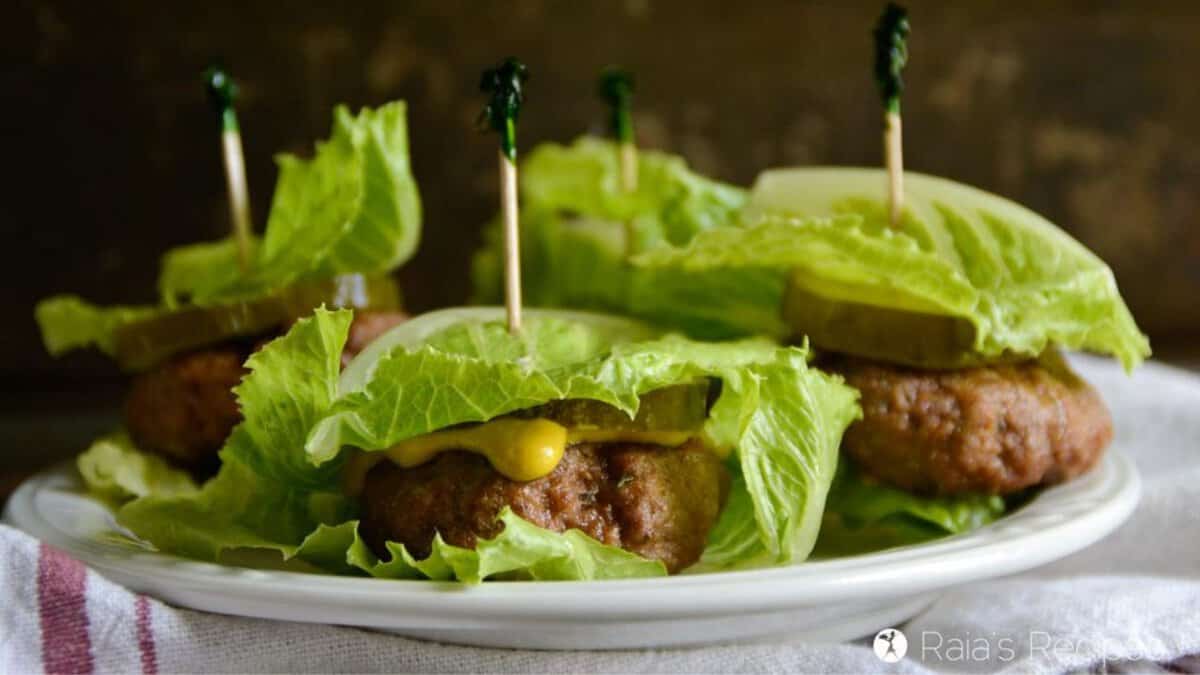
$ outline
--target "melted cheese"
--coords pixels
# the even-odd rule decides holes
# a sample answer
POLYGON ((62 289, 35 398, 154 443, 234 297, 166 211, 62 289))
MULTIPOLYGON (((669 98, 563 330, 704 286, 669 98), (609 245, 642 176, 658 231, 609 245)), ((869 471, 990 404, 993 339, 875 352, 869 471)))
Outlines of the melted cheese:
POLYGON ((630 431, 583 428, 569 429, 553 421, 542 419, 499 418, 479 425, 429 433, 403 441, 386 450, 355 453, 347 463, 343 479, 345 491, 351 496, 360 495, 367 472, 380 461, 389 460, 403 468, 412 468, 432 460, 438 453, 453 450, 466 450, 485 456, 497 472, 514 481, 531 481, 551 473, 560 461, 567 446, 579 442, 611 443, 618 442, 643 443, 673 447, 683 444, 696 433, 689 431, 630 431))

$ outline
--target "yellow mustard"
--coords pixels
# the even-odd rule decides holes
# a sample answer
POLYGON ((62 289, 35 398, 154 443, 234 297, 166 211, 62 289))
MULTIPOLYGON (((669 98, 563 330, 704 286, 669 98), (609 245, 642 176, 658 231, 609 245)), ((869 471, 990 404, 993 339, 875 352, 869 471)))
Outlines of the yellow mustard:
POLYGON ((349 461, 344 472, 344 488, 351 497, 360 494, 367 473, 380 461, 389 460, 404 468, 411 468, 428 462, 441 452, 451 450, 466 450, 485 456, 498 473, 514 481, 528 481, 543 477, 553 471, 561 459, 568 444, 582 442, 622 442, 645 443, 672 447, 680 445, 696 434, 691 431, 632 431, 589 429, 569 429, 548 419, 501 418, 478 425, 429 433, 403 441, 385 450, 370 452, 357 452, 349 461))

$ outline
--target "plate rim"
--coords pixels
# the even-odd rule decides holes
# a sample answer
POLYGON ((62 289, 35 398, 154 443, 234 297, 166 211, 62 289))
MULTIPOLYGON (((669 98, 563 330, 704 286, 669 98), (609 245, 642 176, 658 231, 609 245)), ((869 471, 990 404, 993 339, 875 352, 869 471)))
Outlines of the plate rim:
MULTIPOLYGON (((1141 480, 1133 461, 1120 448, 1110 447, 1097 467, 1067 483, 1046 489, 1017 511, 970 533, 875 553, 768 568, 645 579, 591 581, 516 581, 476 585, 422 580, 387 580, 248 568, 191 560, 153 551, 144 551, 73 537, 38 512, 37 499, 42 490, 55 490, 54 481, 79 480, 72 464, 61 464, 30 477, 10 496, 3 521, 83 561, 105 577, 134 589, 165 597, 162 588, 236 596, 243 604, 306 605, 342 612, 355 610, 364 613, 363 625, 373 625, 366 612, 403 610, 404 615, 469 616, 474 619, 517 619, 542 623, 561 621, 655 621, 707 615, 757 614, 846 601, 863 601, 905 597, 1034 568, 1086 548, 1115 530, 1132 514, 1141 496, 1141 480), (1097 506, 1022 533, 1013 529, 1041 507, 1090 495, 1097 506)), ((104 504, 83 494, 71 494, 99 509, 111 512, 104 504)))

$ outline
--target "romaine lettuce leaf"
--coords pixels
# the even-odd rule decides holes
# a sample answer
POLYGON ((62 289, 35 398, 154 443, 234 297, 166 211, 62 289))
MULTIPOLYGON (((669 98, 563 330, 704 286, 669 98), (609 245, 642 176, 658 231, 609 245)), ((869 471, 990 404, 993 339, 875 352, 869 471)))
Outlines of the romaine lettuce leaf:
POLYGON ((594 541, 578 532, 552 533, 504 512, 502 534, 471 551, 438 542, 430 558, 415 561, 400 546, 391 546, 391 560, 379 561, 358 537, 354 503, 341 495, 338 483, 343 443, 376 450, 400 438, 564 397, 601 399, 632 413, 642 392, 706 375, 721 377, 724 386, 705 430, 714 444, 737 447, 731 466, 741 486, 730 502, 742 505, 748 524, 717 547, 721 567, 746 564, 745 550, 758 565, 804 559, 813 546, 842 430, 858 412, 855 393, 835 378, 807 368, 804 349, 778 347, 760 339, 723 344, 694 343, 678 336, 662 336, 636 322, 595 315, 529 312, 520 337, 507 334, 498 308, 437 312, 414 319, 378 341, 337 377, 337 363, 348 325, 348 313, 320 311, 250 358, 250 372, 236 391, 245 417, 222 451, 222 471, 196 494, 172 497, 152 496, 134 500, 119 511, 120 523, 164 551, 213 561, 241 549, 262 549, 330 572, 477 581, 497 575, 539 579, 591 579, 664 574, 663 565, 594 541))
POLYGON ((630 248, 634 252, 652 248, 661 243, 679 245, 687 242, 699 232, 726 223, 745 203, 745 191, 713 181, 691 172, 680 157, 644 150, 638 153, 638 182, 636 191, 628 192, 621 189, 617 146, 610 141, 583 136, 570 146, 544 144, 534 149, 521 167, 523 199, 531 206, 608 221, 623 229, 624 223, 631 222, 635 240, 630 248))
MULTIPOLYGON (((829 376, 799 378, 794 370, 782 368, 750 369, 748 381, 741 381, 735 372, 723 376, 726 388, 733 384, 733 394, 728 399, 724 393, 711 412, 710 430, 719 442, 736 444, 737 458, 727 504, 711 534, 698 570, 747 567, 804 560, 812 550, 825 508, 811 508, 812 502, 826 503, 826 493, 837 464, 838 450, 844 430, 859 414, 856 391, 829 376), (740 419, 748 412, 751 418, 744 426, 730 425, 730 433, 722 439, 711 428, 727 419, 740 419), (721 410, 725 405, 739 412, 721 410)), ((818 373, 810 369, 806 375, 818 373)))
POLYGON ((478 540, 474 549, 451 546, 435 535, 431 556, 420 560, 414 559, 403 546, 388 542, 389 560, 382 562, 356 533, 347 556, 349 563, 373 576, 388 578, 426 578, 436 580, 457 580, 468 583, 478 583, 488 578, 504 575, 531 580, 590 580, 666 576, 666 570, 662 563, 646 559, 619 548, 602 544, 575 529, 558 534, 529 523, 505 507, 498 517, 506 526, 496 538, 478 540))
MULTIPOLYGON (((1112 354, 1130 369, 1149 355, 1150 347, 1121 298, 1110 269, 1092 253, 1042 217, 1008 200, 961 184, 912 172, 906 173, 906 208, 902 228, 887 226, 882 170, 814 168, 769 171, 761 176, 742 210, 741 192, 691 176, 689 184, 699 197, 686 201, 687 227, 669 227, 670 189, 620 199, 614 149, 595 141, 568 147, 549 146, 529 161, 522 178, 524 195, 522 256, 527 295, 541 305, 597 308, 643 317, 705 339, 764 333, 781 339, 790 333, 780 314, 789 272, 809 291, 834 299, 959 318, 973 325, 973 350, 985 359, 1009 355, 1037 356, 1048 344, 1112 354), (623 222, 634 224, 634 246, 627 247, 623 222)), ((477 301, 500 299, 502 249, 498 235, 490 231, 486 245, 473 262, 477 301)))
POLYGON ((167 254, 159 280, 160 292, 169 303, 185 296, 198 305, 260 295, 300 280, 353 272, 367 275, 386 272, 411 257, 419 240, 420 201, 410 168, 404 102, 392 102, 374 110, 365 107, 356 117, 344 106, 336 107, 330 140, 317 144, 315 156, 310 161, 286 154, 277 157, 280 171, 266 228, 248 273, 242 274, 236 265, 237 248, 227 241, 188 247, 167 254))
MULTIPOLYGON (((725 339, 750 335, 765 335, 780 338, 789 335, 780 313, 785 279, 774 269, 732 268, 715 275, 670 266, 639 268, 630 264, 624 250, 624 230, 620 223, 587 217, 564 217, 556 211, 529 207, 522 212, 521 230, 523 294, 532 305, 548 307, 573 307, 607 311, 642 317, 659 325, 677 328, 698 339, 725 339)), ((495 302, 503 299, 502 276, 503 249, 498 229, 490 228, 485 234, 489 243, 474 257, 475 302, 495 302)))
POLYGON ((116 351, 115 337, 117 329, 124 325, 149 318, 162 310, 151 306, 126 306, 100 307, 92 304, 75 295, 60 295, 39 302, 35 308, 35 318, 39 326, 47 352, 55 356, 77 349, 93 347, 112 357, 116 351))
MULTIPOLYGON (((1111 270, 1091 252, 1042 217, 1008 200, 958 183, 914 173, 906 173, 904 218, 900 228, 889 228, 881 196, 884 175, 881 170, 814 168, 770 171, 761 176, 742 215, 743 226, 705 230, 683 247, 651 249, 634 260, 645 270, 681 270, 710 277, 710 305, 724 306, 721 278, 732 271, 751 269, 789 271, 809 290, 830 298, 961 318, 974 325, 974 350, 987 358, 1009 353, 1034 357, 1051 344, 1112 354, 1130 369, 1150 354, 1148 339, 1139 331, 1119 294, 1111 270)), ((762 297, 763 309, 776 304, 775 297, 762 297)), ((735 274, 728 285, 737 287, 735 274)))
POLYGON ((221 471, 192 496, 140 498, 124 506, 118 514, 119 522, 160 549, 193 557, 216 559, 223 550, 247 547, 287 548, 297 546, 318 524, 337 524, 349 517, 349 505, 337 489, 337 462, 318 468, 307 463, 302 452, 305 431, 326 411, 335 396, 338 366, 352 314, 346 310, 331 312, 319 308, 312 317, 299 321, 286 335, 267 344, 247 361, 248 374, 235 390, 244 419, 234 430, 221 451, 221 471))
MULTIPOLYGON (((350 313, 318 310, 312 318, 300 321, 287 335, 263 347, 247 363, 250 372, 236 390, 245 417, 222 450, 222 470, 197 493, 172 496, 157 494, 132 501, 119 510, 118 521, 139 537, 168 552, 208 560, 222 560, 249 550, 275 552, 287 563, 301 562, 334 573, 362 573, 391 578, 425 577, 476 582, 494 574, 513 573, 539 579, 598 578, 665 574, 664 566, 592 540, 575 531, 559 535, 533 526, 510 513, 501 514, 506 526, 502 534, 471 551, 438 542, 431 557, 417 562, 396 546, 394 559, 381 563, 358 537, 353 503, 338 492, 338 462, 312 466, 303 450, 303 437, 316 417, 329 407, 336 393, 340 355, 349 325, 350 313)), ((584 349, 592 336, 583 334, 584 349)))
MULTIPOLYGON (((164 305, 169 308, 189 303, 189 289, 207 286, 215 288, 234 284, 241 273, 237 241, 231 237, 217 241, 196 243, 179 246, 169 250, 162 256, 157 284, 159 294, 164 305)), ((251 259, 256 260, 261 243, 255 236, 252 240, 251 259)))
POLYGON ((720 378, 723 387, 704 430, 711 444, 735 449, 736 465, 751 504, 756 528, 752 533, 773 563, 804 559, 813 545, 842 432, 858 412, 855 392, 833 377, 806 368, 806 350, 754 339, 728 343, 698 343, 673 334, 646 341, 615 340, 611 331, 600 336, 585 323, 545 315, 530 317, 519 336, 510 335, 501 321, 502 309, 494 308, 488 321, 484 310, 437 333, 425 334, 421 321, 439 321, 439 311, 400 327, 392 336, 410 333, 422 339, 398 344, 384 354, 373 354, 369 379, 349 370, 343 381, 359 381, 358 387, 343 387, 342 397, 308 437, 307 450, 316 464, 331 460, 345 444, 369 451, 384 449, 402 440, 453 425, 484 420, 556 399, 591 399, 605 402, 635 416, 641 394, 702 376, 720 378))
MULTIPOLYGON (((732 221, 747 199, 744 190, 710 180, 691 171, 680 157, 644 150, 638 153, 638 187, 632 194, 621 190, 616 146, 608 141, 584 136, 569 146, 546 144, 536 147, 521 165, 522 210, 521 221, 523 292, 533 306, 564 306, 625 311, 635 290, 630 282, 626 254, 685 243, 700 232, 732 221)), ((503 300, 503 248, 498 221, 485 230, 485 245, 473 259, 474 300, 482 304, 503 300)))
POLYGON ((42 301, 34 311, 48 351, 54 355, 93 345, 112 356, 117 328, 184 305, 217 305, 260 298, 291 284, 347 273, 382 274, 409 259, 419 241, 421 210, 416 184, 410 172, 404 102, 394 102, 373 110, 364 108, 356 117, 343 106, 336 108, 331 139, 317 145, 315 157, 309 161, 288 155, 279 156, 280 173, 266 228, 261 239, 253 242, 251 267, 243 273, 238 263, 236 243, 231 239, 187 245, 171 250, 163 257, 158 284, 162 306, 100 308, 72 296, 58 296, 42 301))
POLYGON ((881 484, 865 476, 850 461, 843 458, 830 491, 815 555, 826 557, 853 554, 918 543, 947 535, 968 532, 991 522, 1005 513, 1006 503, 1000 496, 979 494, 950 497, 924 497, 881 484))
POLYGON ((119 432, 98 439, 84 452, 76 458, 76 465, 86 486, 94 493, 118 501, 151 495, 178 495, 194 493, 199 488, 189 474, 168 464, 162 457, 142 452, 135 448, 127 434, 119 432))

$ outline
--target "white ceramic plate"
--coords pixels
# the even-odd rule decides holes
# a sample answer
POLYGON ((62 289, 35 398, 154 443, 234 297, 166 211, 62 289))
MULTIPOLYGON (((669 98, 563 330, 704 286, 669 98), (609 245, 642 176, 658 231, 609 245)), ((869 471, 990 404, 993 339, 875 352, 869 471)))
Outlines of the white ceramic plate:
MULTIPOLYGON (((1084 548, 1118 527, 1136 507, 1141 485, 1127 452, 1135 449, 1120 433, 1102 463, 1091 472, 1067 484, 1045 490, 1021 509, 973 533, 873 554, 753 571, 680 576, 663 579, 592 582, 499 582, 470 587, 447 583, 351 578, 226 566, 191 561, 120 543, 109 535, 117 527, 107 506, 83 493, 76 473, 69 464, 31 478, 11 496, 4 519, 46 543, 61 548, 118 583, 183 607, 243 616, 370 627, 416 637, 487 646, 553 649, 660 647, 781 636, 812 641, 853 639, 906 620, 927 606, 942 588, 1031 569, 1084 548)), ((1072 363, 1112 401, 1119 401, 1121 388, 1130 385, 1113 362, 1077 357, 1072 363)), ((1117 425, 1121 424, 1121 409, 1113 410, 1117 425)))
POLYGON ((1021 509, 991 525, 965 535, 874 554, 762 570, 673 577, 665 579, 592 582, 504 582, 469 587, 448 583, 362 579, 233 567, 191 561, 119 544, 106 535, 116 527, 108 508, 80 492, 79 478, 68 465, 31 478, 12 495, 5 518, 42 541, 65 550, 116 582, 181 606, 235 615, 371 627, 429 639, 490 646, 556 649, 650 647, 716 642, 783 634, 815 641, 851 639, 903 621, 924 608, 940 588, 1033 568, 1088 546, 1118 526, 1136 506, 1140 487, 1134 465, 1122 452, 1113 448, 1098 468, 1069 484, 1049 489, 1021 509))

